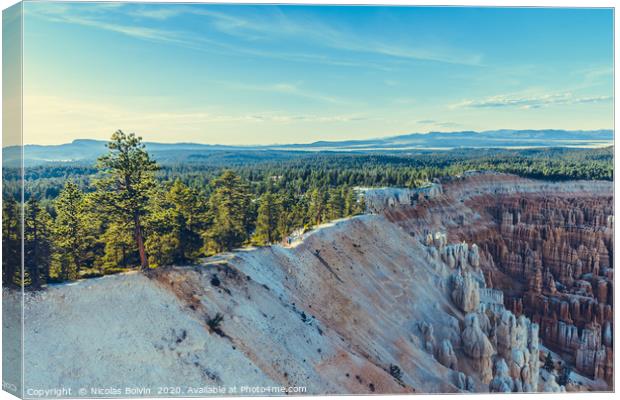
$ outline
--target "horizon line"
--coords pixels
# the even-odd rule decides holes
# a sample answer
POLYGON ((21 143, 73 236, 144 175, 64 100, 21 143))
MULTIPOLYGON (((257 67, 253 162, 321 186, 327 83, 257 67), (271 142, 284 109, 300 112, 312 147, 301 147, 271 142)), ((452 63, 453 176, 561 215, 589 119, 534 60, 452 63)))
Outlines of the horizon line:
MULTIPOLYGON (((532 132, 551 131, 578 132, 596 132, 609 131, 615 134, 615 128, 583 129, 572 129, 549 128, 544 129, 529 128, 525 129, 503 128, 498 129, 474 130, 467 130, 441 131, 434 130, 425 132, 413 132, 374 137, 363 139, 320 140, 316 140, 309 142, 288 142, 264 144, 253 143, 247 144, 231 144, 215 143, 193 142, 189 141, 173 142, 147 141, 143 135, 131 132, 142 138, 143 144, 160 144, 195 145, 219 147, 233 147, 237 148, 254 147, 309 145, 317 143, 328 143, 357 142, 377 140, 382 140, 412 135, 445 134, 453 134, 469 132, 479 134, 483 133, 509 131, 517 132, 534 131, 532 132)), ((109 142, 108 139, 77 138, 67 142, 52 144, 30 143, 23 143, 20 145, 14 145, 2 146, 3 149, 15 147, 36 146, 61 146, 75 143, 80 141, 105 142, 109 142)))

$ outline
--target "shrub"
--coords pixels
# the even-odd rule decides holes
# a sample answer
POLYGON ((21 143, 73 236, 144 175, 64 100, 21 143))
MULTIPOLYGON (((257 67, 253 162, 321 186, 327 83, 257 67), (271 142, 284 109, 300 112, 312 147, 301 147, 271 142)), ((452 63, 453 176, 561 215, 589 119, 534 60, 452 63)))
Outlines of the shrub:
POLYGON ((207 319, 207 324, 211 331, 214 332, 220 336, 225 336, 224 332, 221 329, 221 323, 224 317, 220 312, 216 313, 215 317, 207 319))
POLYGON ((401 381, 402 379, 402 372, 399 366, 391 364, 389 370, 390 375, 394 377, 396 380, 401 381))

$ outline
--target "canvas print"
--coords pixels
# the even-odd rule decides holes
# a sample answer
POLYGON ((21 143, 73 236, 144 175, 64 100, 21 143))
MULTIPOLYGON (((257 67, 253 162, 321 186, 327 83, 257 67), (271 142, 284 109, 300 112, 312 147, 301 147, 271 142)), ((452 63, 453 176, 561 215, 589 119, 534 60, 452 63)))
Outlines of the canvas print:
POLYGON ((547 392, 610 392, 614 390, 613 8, 559 8, 217 4, 23 1, 3 11, 2 328, 3 390, 22 398, 170 397, 547 392))

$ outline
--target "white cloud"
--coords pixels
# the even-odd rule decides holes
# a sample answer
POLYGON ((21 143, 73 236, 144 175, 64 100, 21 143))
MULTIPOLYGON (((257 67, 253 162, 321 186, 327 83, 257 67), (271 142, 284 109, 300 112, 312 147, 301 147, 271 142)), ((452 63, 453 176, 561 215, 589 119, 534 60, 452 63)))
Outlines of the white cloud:
POLYGON ((564 93, 540 94, 526 95, 528 94, 518 95, 503 95, 493 96, 477 100, 464 100, 452 106, 452 108, 514 108, 529 109, 546 107, 556 105, 563 105, 606 102, 611 100, 612 96, 586 96, 578 97, 569 92, 564 93))
POLYGON ((304 18, 292 18, 275 8, 267 15, 267 8, 261 7, 261 13, 242 17, 204 7, 189 7, 182 4, 164 7, 157 5, 130 7, 123 6, 107 7, 88 6, 74 7, 68 4, 53 4, 48 6, 34 8, 30 15, 55 22, 77 24, 115 32, 141 39, 175 44, 203 51, 214 51, 214 47, 229 52, 296 61, 324 63, 332 65, 353 66, 387 69, 385 56, 394 62, 419 60, 464 65, 480 65, 482 58, 481 54, 468 53, 458 49, 450 48, 429 47, 421 43, 397 43, 364 37, 308 16, 304 18), (238 43, 231 45, 208 37, 202 32, 185 32, 140 26, 134 23, 127 25, 119 24, 113 13, 119 13, 136 18, 162 21, 184 14, 190 14, 204 17, 210 21, 210 26, 220 32, 235 37, 239 40, 248 44, 257 41, 276 43, 283 39, 293 39, 299 42, 312 44, 315 48, 314 52, 298 53, 282 52, 271 48, 259 50, 254 46, 245 46, 238 43), (346 57, 321 54, 318 48, 345 51, 351 56, 362 53, 384 57, 381 63, 369 61, 354 61, 346 57))
POLYGON ((416 124, 432 126, 439 128, 455 128, 463 125, 460 124, 455 122, 443 121, 439 121, 430 119, 427 119, 423 120, 418 120, 416 124))
POLYGON ((483 59, 480 54, 467 53, 459 49, 447 48, 443 49, 417 44, 396 43, 392 41, 383 41, 361 36, 342 27, 327 24, 308 15, 303 18, 292 18, 281 12, 244 18, 224 13, 197 9, 194 13, 210 17, 215 20, 214 26, 222 32, 236 36, 256 38, 270 38, 295 37, 300 40, 307 41, 319 46, 358 53, 368 53, 400 59, 411 60, 419 60, 468 65, 479 65, 483 59))

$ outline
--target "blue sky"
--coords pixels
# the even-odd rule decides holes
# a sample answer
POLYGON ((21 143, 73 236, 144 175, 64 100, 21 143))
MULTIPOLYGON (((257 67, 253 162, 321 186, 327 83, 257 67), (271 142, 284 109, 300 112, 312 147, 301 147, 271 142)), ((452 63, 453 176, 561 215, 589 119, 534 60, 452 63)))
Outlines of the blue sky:
POLYGON ((248 6, 159 4, 83 3, 25 3, 24 44, 25 143, 62 143, 78 138, 107 138, 116 128, 137 133, 149 141, 239 144, 308 142, 316 140, 360 139, 417 132, 525 128, 596 129, 613 127, 613 15, 610 9, 530 9, 300 6, 248 6))

